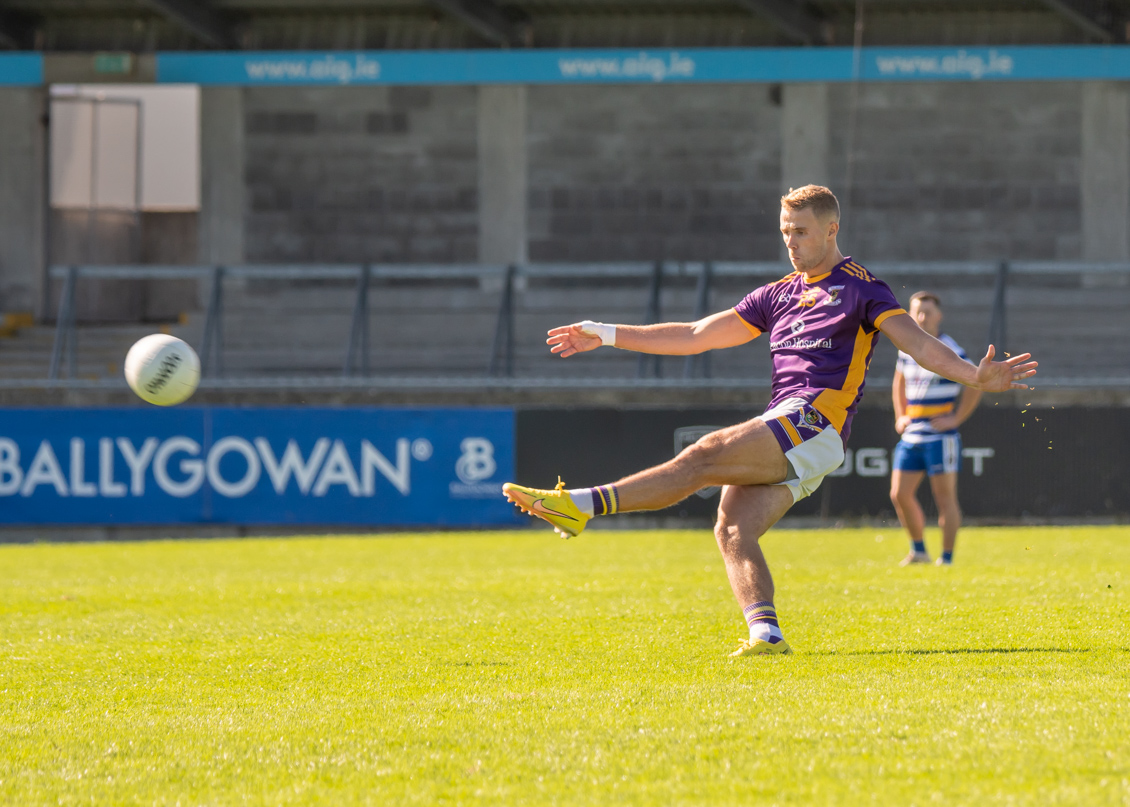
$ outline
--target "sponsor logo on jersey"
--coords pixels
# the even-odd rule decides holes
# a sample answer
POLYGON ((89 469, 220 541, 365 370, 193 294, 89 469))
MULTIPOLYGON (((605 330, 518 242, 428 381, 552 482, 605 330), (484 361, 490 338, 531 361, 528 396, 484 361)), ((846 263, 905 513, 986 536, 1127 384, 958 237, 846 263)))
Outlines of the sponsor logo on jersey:
POLYGON ((789 349, 832 349, 834 345, 831 339, 813 339, 792 338, 770 343, 770 350, 789 349))

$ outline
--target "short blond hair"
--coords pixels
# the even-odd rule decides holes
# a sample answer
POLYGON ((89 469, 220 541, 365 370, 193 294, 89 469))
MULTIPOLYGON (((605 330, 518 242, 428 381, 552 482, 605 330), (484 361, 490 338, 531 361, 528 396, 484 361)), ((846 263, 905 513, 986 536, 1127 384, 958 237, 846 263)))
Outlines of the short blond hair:
POLYGON ((826 187, 812 184, 798 188, 792 189, 785 195, 781 197, 781 207, 794 211, 798 211, 810 208, 818 218, 831 218, 838 221, 840 217, 840 207, 837 199, 830 189, 826 187))
POLYGON ((910 299, 910 303, 920 300, 929 301, 933 302, 940 310, 942 306, 940 298, 934 291, 922 290, 911 295, 910 299))

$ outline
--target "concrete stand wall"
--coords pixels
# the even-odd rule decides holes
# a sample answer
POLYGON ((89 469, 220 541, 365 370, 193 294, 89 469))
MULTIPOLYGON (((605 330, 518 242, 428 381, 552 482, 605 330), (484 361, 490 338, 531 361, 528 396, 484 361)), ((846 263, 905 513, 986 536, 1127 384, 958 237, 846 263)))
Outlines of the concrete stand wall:
POLYGON ((527 141, 527 89, 523 86, 484 87, 479 88, 478 103, 478 254, 481 263, 525 263, 527 259, 527 204, 528 182, 527 141))
MULTIPOLYGON (((864 262, 911 260, 1130 260, 1130 91, 1127 84, 1091 82, 948 82, 901 84, 677 85, 202 89, 202 205, 197 223, 200 262, 450 262, 599 261, 672 259, 767 260, 779 259, 778 198, 784 190, 810 182, 830 183, 846 209, 842 246, 864 262)), ((44 90, 5 87, 0 96, 0 311, 38 308, 44 260, 44 90)))
POLYGON ((45 256, 45 137, 46 91, 41 88, 0 88, 0 312, 39 311, 42 305, 45 256))
POLYGON ((1080 184, 1082 231, 1082 258, 1091 261, 1130 261, 1130 95, 1126 84, 1095 82, 1083 86, 1081 125, 1082 146, 1080 184))

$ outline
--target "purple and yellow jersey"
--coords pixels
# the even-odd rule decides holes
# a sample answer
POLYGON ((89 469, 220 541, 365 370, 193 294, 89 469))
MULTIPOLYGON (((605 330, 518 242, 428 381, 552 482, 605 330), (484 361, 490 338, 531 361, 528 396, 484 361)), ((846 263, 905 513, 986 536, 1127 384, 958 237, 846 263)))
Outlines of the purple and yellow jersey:
POLYGON ((788 398, 802 398, 829 420, 846 444, 852 419, 862 395, 865 377, 879 334, 879 326, 890 317, 904 312, 889 287, 848 257, 824 275, 809 279, 797 271, 751 292, 733 309, 754 334, 769 333, 773 369, 771 409, 788 398))

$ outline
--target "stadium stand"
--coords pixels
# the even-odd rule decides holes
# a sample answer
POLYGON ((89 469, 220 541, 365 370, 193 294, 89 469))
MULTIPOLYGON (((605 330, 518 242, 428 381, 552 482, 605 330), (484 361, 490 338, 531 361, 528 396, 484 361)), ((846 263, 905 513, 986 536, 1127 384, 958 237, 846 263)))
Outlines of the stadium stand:
MULTIPOLYGON (((769 368, 766 349, 736 349, 693 360, 666 358, 658 362, 618 351, 601 351, 580 361, 562 363, 544 347, 547 328, 587 318, 613 322, 693 319, 736 303, 749 289, 775 278, 782 270, 777 264, 713 264, 705 293, 701 276, 706 263, 666 263, 658 287, 654 264, 528 266, 513 272, 509 296, 504 267, 379 267, 372 270, 368 286, 366 328, 358 333, 348 374, 382 377, 472 379, 485 377, 621 379, 635 377, 696 378, 709 387, 712 380, 747 380, 767 384, 769 368)), ((973 354, 982 351, 991 337, 1007 350, 1027 350, 1038 356, 1046 382, 1099 386, 1129 383, 1130 347, 1124 338, 1126 310, 1130 309, 1130 267, 1118 264, 1020 263, 1009 265, 1004 279, 1003 316, 997 309, 1001 278, 998 264, 875 264, 873 268, 903 300, 921 287, 937 291, 944 301, 945 329, 973 354)), ((232 276, 223 279, 221 349, 206 366, 206 374, 230 379, 328 377, 345 375, 351 332, 358 315, 358 267, 288 268, 281 270, 301 276, 296 279, 232 276), (320 270, 355 275, 330 279, 317 276, 320 270)), ((74 371, 64 350, 57 371, 59 378, 110 379, 120 376, 120 360, 131 343, 156 326, 147 324, 86 325, 78 322, 74 371)), ((38 324, 0 341, 0 373, 4 379, 46 378, 61 330, 38 324)), ((179 320, 155 325, 202 348, 208 311, 205 306, 188 309, 179 320)), ((874 378, 889 378, 894 348, 883 339, 874 359, 874 378)), ((210 299, 203 278, 201 292, 189 301, 210 299)))
MULTIPOLYGON (((9 0, 3 34, 6 45, 58 51, 100 48, 126 50, 220 48, 258 50, 297 48, 322 49, 395 49, 513 47, 632 47, 661 45, 702 46, 844 45, 852 43, 855 0, 809 0, 803 3, 733 2, 694 0, 603 0, 598 4, 577 1, 501 0, 470 2, 430 2, 426 0, 352 0, 347 3, 326 3, 320 0, 228 0, 200 4, 191 14, 169 0, 140 4, 133 0, 103 0, 83 5, 70 0, 9 0)), ((1118 24, 1128 5, 1122 0, 1107 0, 1103 3, 985 0, 974 3, 951 0, 891 0, 867 4, 868 44, 1006 42, 1124 42, 1125 34, 1118 24)))

